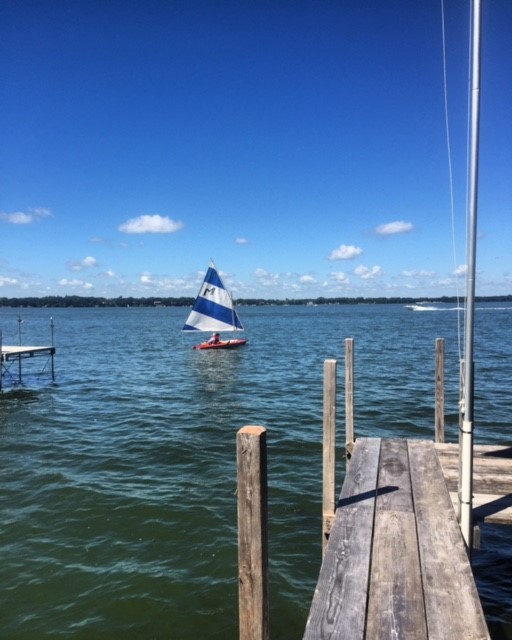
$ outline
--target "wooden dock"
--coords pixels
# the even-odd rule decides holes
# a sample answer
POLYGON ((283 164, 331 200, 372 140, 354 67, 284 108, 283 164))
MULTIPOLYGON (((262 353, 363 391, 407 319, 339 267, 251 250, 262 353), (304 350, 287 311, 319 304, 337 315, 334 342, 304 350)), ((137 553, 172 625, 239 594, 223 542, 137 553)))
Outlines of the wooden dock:
MULTIPOLYGON (((361 438, 356 441, 337 508, 304 636, 304 640, 446 640, 486 640, 489 635, 465 546, 434 443, 429 441, 361 438)), ((448 444, 443 450, 445 474, 453 465, 453 453, 448 444)))
MULTIPOLYGON (((512 525, 512 447, 499 445, 474 445, 473 450, 473 523, 477 525, 481 523, 512 525)), ((435 447, 442 467, 444 476, 456 514, 458 511, 459 448, 457 444, 436 443, 435 447)))

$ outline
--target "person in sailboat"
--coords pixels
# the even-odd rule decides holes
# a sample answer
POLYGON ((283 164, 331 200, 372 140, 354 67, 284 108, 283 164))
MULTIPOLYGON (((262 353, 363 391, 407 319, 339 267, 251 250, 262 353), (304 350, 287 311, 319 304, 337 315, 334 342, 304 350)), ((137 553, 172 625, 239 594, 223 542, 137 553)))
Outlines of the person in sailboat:
POLYGON ((211 337, 207 342, 209 344, 218 344, 220 341, 220 334, 218 333, 213 333, 211 337))

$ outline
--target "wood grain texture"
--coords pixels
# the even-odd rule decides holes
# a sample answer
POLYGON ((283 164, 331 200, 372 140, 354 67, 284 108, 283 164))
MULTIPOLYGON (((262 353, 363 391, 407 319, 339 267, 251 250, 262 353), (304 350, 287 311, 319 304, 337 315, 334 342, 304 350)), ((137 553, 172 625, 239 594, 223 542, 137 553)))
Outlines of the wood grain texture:
POLYGON ((364 635, 372 539, 380 444, 380 440, 362 438, 356 443, 346 479, 341 493, 335 520, 323 562, 304 636, 306 640, 336 638, 346 638, 352 640, 363 640, 364 635))
POLYGON ((304 637, 309 640, 489 640, 489 635, 464 543, 433 441, 363 438, 356 441, 339 501, 326 554, 321 569, 304 637))
POLYGON ((408 440, 411 469, 411 480, 417 524, 419 553, 422 573, 426 615, 429 638, 446 639, 459 638, 467 640, 489 640, 489 635, 462 536, 443 477, 441 468, 433 444, 429 442, 408 440))

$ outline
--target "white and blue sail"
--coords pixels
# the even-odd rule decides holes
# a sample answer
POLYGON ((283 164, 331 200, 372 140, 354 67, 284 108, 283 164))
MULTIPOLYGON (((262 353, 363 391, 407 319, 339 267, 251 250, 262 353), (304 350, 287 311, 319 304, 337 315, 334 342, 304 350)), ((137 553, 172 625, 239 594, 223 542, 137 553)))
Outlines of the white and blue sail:
POLYGON ((232 298, 225 286, 213 262, 211 262, 191 311, 182 330, 187 331, 219 332, 224 331, 244 331, 243 327, 234 307, 232 298))

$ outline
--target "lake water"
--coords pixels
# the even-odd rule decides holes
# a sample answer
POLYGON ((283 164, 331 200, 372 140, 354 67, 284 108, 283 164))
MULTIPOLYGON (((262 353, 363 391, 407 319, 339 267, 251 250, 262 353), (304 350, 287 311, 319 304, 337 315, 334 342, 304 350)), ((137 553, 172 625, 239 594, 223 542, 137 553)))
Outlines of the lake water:
MULTIPOLYGON (((235 640, 238 636, 236 484, 236 432, 246 424, 262 425, 268 429, 270 623, 272 639, 301 639, 321 562, 322 440, 323 363, 328 357, 339 360, 337 493, 343 481, 344 365, 345 337, 355 340, 355 435, 434 438, 435 338, 446 339, 446 440, 457 440, 458 406, 458 338, 456 310, 412 312, 399 305, 239 308, 250 344, 235 351, 193 351, 194 337, 179 332, 189 310, 181 308, 0 309, 3 344, 18 344, 18 315, 22 315, 22 344, 49 345, 51 316, 54 323, 56 380, 52 383, 48 370, 37 376, 46 360, 37 358, 24 363, 23 387, 6 375, 0 401, 0 636, 8 640, 63 638, 104 640, 235 640)), ((512 377, 512 308, 480 304, 476 314, 476 345, 475 442, 512 444, 512 399, 508 385, 512 377)), ((512 638, 512 529, 486 526, 483 532, 483 549, 475 554, 476 579, 494 639, 512 638)))

